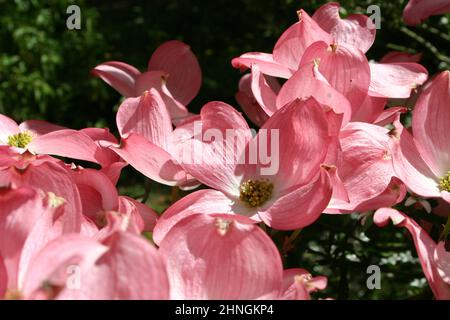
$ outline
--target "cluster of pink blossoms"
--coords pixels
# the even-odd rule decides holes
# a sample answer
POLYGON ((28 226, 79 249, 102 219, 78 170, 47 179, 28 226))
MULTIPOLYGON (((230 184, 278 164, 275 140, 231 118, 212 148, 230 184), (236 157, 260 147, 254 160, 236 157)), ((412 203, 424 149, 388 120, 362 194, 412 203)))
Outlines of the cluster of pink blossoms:
MULTIPOLYGON (((311 292, 326 289, 327 277, 312 275, 301 267, 284 270, 280 252, 262 226, 280 230, 297 230, 313 224, 321 214, 340 214, 374 212, 374 222, 382 227, 390 220, 398 226, 407 228, 412 235, 425 275, 436 298, 450 299, 450 254, 445 247, 445 239, 435 242, 422 227, 407 215, 391 208, 407 199, 407 193, 427 208, 425 198, 438 198, 444 216, 450 213, 450 146, 447 135, 450 128, 450 74, 445 71, 429 79, 427 70, 418 63, 421 56, 390 52, 379 62, 368 61, 365 54, 375 41, 376 28, 367 16, 356 14, 343 19, 339 16, 339 4, 327 3, 310 16, 303 10, 298 11, 299 20, 282 34, 271 53, 249 52, 232 60, 233 67, 250 71, 241 78, 236 98, 248 118, 261 129, 252 131, 243 116, 230 105, 217 101, 207 103, 198 115, 189 112, 187 106, 197 94, 201 85, 201 72, 198 61, 188 46, 180 41, 165 42, 151 56, 147 71, 142 72, 123 62, 111 61, 98 65, 92 71, 125 97, 116 115, 119 140, 108 129, 92 128, 73 130, 37 120, 18 123, 0 114, 0 297, 7 299, 310 299, 311 292), (134 199, 119 195, 116 186, 122 169, 128 164, 151 180, 190 191, 202 185, 208 187, 191 193, 174 203, 160 216, 146 205, 134 199), (400 123, 400 115, 408 111, 402 104, 416 99, 411 132, 400 123), (86 168, 51 156, 94 162, 99 169, 86 168), (141 235, 150 231, 152 242, 141 235)), ((442 9, 419 10, 420 15, 440 13, 442 9)), ((405 12, 420 20, 409 6, 405 12)))

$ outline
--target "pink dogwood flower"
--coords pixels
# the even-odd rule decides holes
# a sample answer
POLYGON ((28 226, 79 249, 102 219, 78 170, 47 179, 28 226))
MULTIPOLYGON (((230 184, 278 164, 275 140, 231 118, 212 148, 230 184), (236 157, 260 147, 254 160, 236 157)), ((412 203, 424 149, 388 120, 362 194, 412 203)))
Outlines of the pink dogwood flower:
POLYGON ((46 193, 50 193, 65 203, 63 216, 65 220, 65 225, 68 230, 79 231, 81 226, 82 218, 82 207, 79 193, 75 183, 61 161, 46 155, 32 155, 27 152, 22 154, 18 154, 9 148, 0 148, 0 187, 11 187, 16 188, 27 187, 42 191, 46 193))
POLYGON ((14 188, 10 187, 1 187, 0 192, 0 263, 3 267, 3 286, 0 274, 0 298, 5 297, 9 299, 22 297, 25 276, 32 266, 31 261, 35 254, 50 241, 65 233, 75 232, 74 226, 64 218, 65 203, 63 199, 50 192, 37 191, 27 187, 14 188))
POLYGON ((143 92, 152 88, 157 89, 168 108, 171 116, 174 121, 179 121, 189 115, 186 106, 196 95, 200 89, 202 76, 199 64, 195 56, 190 49, 190 47, 182 42, 174 40, 163 43, 158 47, 152 55, 148 63, 148 70, 142 73, 134 67, 125 63, 116 61, 111 61, 103 63, 95 67, 92 71, 93 74, 101 78, 125 97, 139 97, 143 92))
POLYGON ((173 128, 166 105, 157 90, 153 89, 145 92, 139 98, 128 98, 121 105, 117 114, 117 124, 121 137, 121 141, 119 146, 110 145, 111 149, 137 170, 152 180, 171 186, 179 186, 182 188, 191 188, 198 185, 194 178, 185 171, 177 161, 173 135, 173 128))
POLYGON ((152 231, 158 217, 155 211, 143 204, 131 198, 123 196, 119 196, 117 190, 114 185, 105 174, 98 170, 81 168, 72 166, 69 171, 79 191, 82 205, 82 213, 99 227, 104 227, 107 222, 106 215, 109 212, 114 212, 118 215, 122 214, 127 216, 131 224, 135 225, 135 229, 140 233, 143 231, 152 231))
POLYGON ((325 212, 330 213, 349 213, 357 211, 359 212, 376 209, 382 206, 390 206, 402 201, 406 193, 406 190, 402 183, 396 179, 389 144, 390 139, 389 130, 380 126, 366 123, 351 122, 341 130, 339 138, 342 151, 342 159, 337 165, 339 171, 339 175, 348 194, 348 201, 333 197, 325 212))
POLYGON ((84 133, 79 131, 68 129, 42 121, 33 120, 24 122, 19 125, 13 120, 5 116, 0 114, 0 145, 7 145, 21 153, 28 151, 33 154, 48 154, 93 162, 98 163, 98 147, 91 138, 84 133))
POLYGON ((428 74, 425 68, 413 62, 368 63, 365 53, 374 42, 376 28, 368 17, 360 14, 352 15, 344 20, 339 17, 339 3, 327 3, 318 9, 311 19, 304 11, 299 11, 300 21, 285 31, 278 41, 272 55, 260 53, 248 53, 232 60, 233 66, 240 69, 251 68, 250 80, 241 81, 237 98, 239 103, 252 121, 260 125, 274 112, 293 99, 312 95, 320 102, 329 106, 339 113, 344 112, 344 125, 350 120, 354 121, 367 120, 383 122, 393 119, 390 115, 400 110, 394 109, 383 112, 388 98, 407 98, 415 88, 421 85, 427 80, 428 74), (289 79, 281 88, 274 77, 289 79), (312 63, 316 69, 311 77, 309 68, 312 63), (350 102, 351 110, 347 109, 350 102))
POLYGON ((293 73, 297 70, 304 52, 310 45, 317 41, 332 41, 332 36, 325 32, 305 11, 301 10, 298 13, 299 21, 287 29, 281 36, 276 43, 272 54, 255 52, 246 53, 232 60, 233 67, 243 70, 250 68, 254 65, 257 65, 261 73, 274 77, 287 79, 291 77, 293 73))
POLYGON ((381 208, 375 212, 374 221, 380 227, 386 226, 390 219, 396 227, 405 227, 410 233, 413 239, 423 271, 436 299, 450 300, 450 253, 446 250, 444 241, 437 243, 412 219, 403 213, 391 208, 381 208))
POLYGON ((370 18, 362 14, 353 14, 342 20, 339 13, 340 5, 337 3, 331 2, 323 5, 318 9, 317 9, 312 17, 322 29, 332 35, 336 43, 345 44, 352 46, 359 49, 363 52, 367 52, 375 41, 376 33, 376 27, 370 18))
POLYGON ((101 171, 106 174, 111 181, 116 185, 119 179, 122 170, 127 164, 116 153, 108 147, 112 144, 117 144, 119 143, 116 137, 106 128, 84 128, 79 131, 87 135, 95 142, 99 149, 97 153, 97 159, 101 166, 101 171))
POLYGON ((245 215, 264 222, 271 227, 278 229, 295 229, 309 225, 317 219, 330 200, 332 189, 330 177, 336 173, 324 164, 332 139, 330 135, 327 115, 323 108, 313 98, 304 101, 296 100, 289 105, 279 110, 266 122, 254 139, 247 124, 240 114, 230 106, 221 102, 210 102, 203 107, 198 121, 193 121, 178 127, 175 131, 178 137, 178 158, 185 169, 193 176, 206 185, 222 192, 228 199, 229 205, 234 213, 245 215), (271 159, 268 159, 268 153, 262 154, 270 149, 271 159))
POLYGON ((28 299, 56 299, 60 300, 75 299, 91 300, 120 299, 143 299, 148 300, 169 298, 169 286, 164 263, 156 248, 141 236, 128 232, 116 231, 100 241, 81 235, 68 235, 57 238, 42 249, 32 260, 33 267, 25 275, 22 293, 28 299))
POLYGON ((161 243, 159 251, 166 264, 170 285, 170 295, 172 299, 274 299, 280 295, 282 283, 282 264, 280 255, 276 247, 268 235, 256 225, 254 221, 242 216, 217 214, 195 214, 181 220, 170 231, 161 243))
POLYGON ((450 88, 449 71, 444 71, 438 75, 425 87, 417 101, 413 114, 412 126, 413 136, 404 128, 399 121, 394 122, 396 127, 392 134, 391 144, 394 168, 396 174, 412 192, 424 197, 441 197, 450 203, 450 147, 447 137, 450 121, 450 88))

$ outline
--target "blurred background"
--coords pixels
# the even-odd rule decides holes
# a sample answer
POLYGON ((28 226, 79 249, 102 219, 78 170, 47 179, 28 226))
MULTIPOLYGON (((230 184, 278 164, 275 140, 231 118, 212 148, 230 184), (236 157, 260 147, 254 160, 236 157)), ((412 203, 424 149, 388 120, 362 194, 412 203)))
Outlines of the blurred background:
MULTIPOLYGON (((296 10, 302 8, 312 15, 315 9, 327 1, 305 1, 283 0, 276 1, 244 0, 225 1, 121 0, 70 1, 66 0, 0 0, 0 112, 20 121, 28 119, 43 119, 76 129, 89 126, 108 127, 115 133, 115 113, 121 100, 120 95, 101 80, 90 75, 90 70, 99 63, 110 60, 124 61, 144 71, 153 51, 164 41, 177 39, 188 43, 199 60, 203 74, 203 84, 200 92, 188 108, 193 112, 198 112, 202 105, 211 100, 222 100, 238 108, 234 97, 241 74, 230 66, 231 59, 247 51, 271 52, 276 41, 283 31, 297 20, 296 10), (81 7, 82 30, 67 30, 66 25, 66 8, 73 3, 81 7)), ((285 258, 286 267, 303 267, 315 274, 326 274, 329 278, 329 288, 318 297, 330 297, 342 299, 401 299, 430 298, 431 294, 424 280, 412 242, 403 231, 392 228, 380 229, 371 225, 370 215, 362 226, 359 216, 324 216, 314 225, 302 231, 295 241, 295 249, 287 251, 285 258), (366 286, 367 267, 372 264, 378 264, 382 271, 381 290, 368 290, 366 286)), ((393 50, 424 54, 422 63, 432 74, 439 70, 448 69, 450 64, 450 31, 449 16, 432 17, 420 26, 408 28, 402 23, 401 14, 407 1, 385 1, 341 0, 342 14, 365 13, 368 5, 375 4, 381 7, 381 26, 375 43, 368 53, 368 58, 376 60, 393 50)), ((173 198, 183 194, 173 194, 169 188, 146 182, 143 176, 127 167, 120 182, 122 193, 139 198, 150 188, 149 205, 160 211, 164 210, 173 198)), ((288 233, 280 232, 272 235, 281 248, 288 233)))

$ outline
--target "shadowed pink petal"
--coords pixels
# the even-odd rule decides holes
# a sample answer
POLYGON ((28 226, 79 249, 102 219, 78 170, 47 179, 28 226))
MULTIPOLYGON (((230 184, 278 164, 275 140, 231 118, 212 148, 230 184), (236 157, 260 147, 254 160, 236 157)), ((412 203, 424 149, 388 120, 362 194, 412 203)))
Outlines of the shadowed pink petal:
POLYGON ((311 183, 299 187, 275 200, 275 202, 271 204, 269 208, 264 211, 258 211, 259 215, 265 224, 275 229, 282 230, 292 230, 302 228, 315 222, 327 206, 331 198, 332 192, 332 187, 329 175, 324 168, 322 169, 319 177, 311 183))
MULTIPOLYGON (((119 179, 123 168, 127 166, 127 163, 121 160, 119 161, 111 164, 106 167, 104 167, 100 170, 112 181, 113 185, 117 185, 119 179)), ((114 154, 118 156, 115 152, 114 154)))
POLYGON ((174 225, 185 217, 195 214, 210 214, 215 212, 228 213, 233 213, 233 203, 234 201, 221 192, 215 190, 207 189, 197 191, 186 196, 181 199, 168 208, 161 216, 158 221, 153 232, 153 241, 159 246, 166 235, 174 225))
POLYGON ((73 180, 67 171, 59 163, 53 162, 53 158, 42 157, 32 160, 27 160, 22 163, 18 162, 13 166, 7 169, 0 170, 0 186, 4 180, 15 187, 21 187, 25 186, 44 191, 47 193, 52 193, 57 197, 64 201, 64 214, 62 219, 64 219, 64 231, 71 232, 75 232, 79 231, 81 223, 81 214, 82 210, 79 192, 73 180))
POLYGON ((36 292, 43 291, 39 298, 46 298, 53 299, 62 291, 64 294, 64 287, 68 284, 67 277, 77 272, 77 281, 73 283, 75 287, 66 290, 70 292, 79 292, 84 286, 81 281, 88 275, 89 270, 100 256, 107 251, 107 248, 94 240, 77 234, 61 236, 50 242, 32 261, 33 266, 26 275, 22 292, 29 298, 35 298, 36 292), (50 287, 45 291, 43 287, 44 282, 50 287))
POLYGON ((404 22, 408 25, 415 25, 420 24, 424 20, 433 15, 437 15, 445 13, 450 12, 450 0, 410 0, 406 6, 403 12, 403 18, 404 22))
POLYGON ((34 267, 26 278, 24 291, 26 295, 32 298, 38 297, 50 299, 133 299, 167 299, 169 292, 168 283, 163 263, 154 247, 141 237, 125 232, 119 232, 114 234, 102 244, 92 239, 76 235, 62 237, 50 243, 33 261, 34 267), (41 283, 46 283, 47 287, 43 288, 41 283))
POLYGON ((127 162, 137 170, 152 180, 168 185, 174 186, 186 179, 186 174, 181 166, 177 164, 170 154, 156 145, 150 142, 142 136, 135 134, 131 134, 126 138, 122 139, 120 147, 111 147, 113 151, 117 153, 121 158, 127 162))
POLYGON ((100 171, 91 169, 76 168, 70 171, 70 172, 79 190, 83 207, 83 213, 89 217, 94 221, 96 221, 96 215, 98 212, 116 210, 118 205, 118 195, 117 190, 108 177, 100 171))
POLYGON ((263 53, 255 52, 249 52, 251 53, 246 53, 237 58, 234 58, 231 63, 234 68, 238 68, 244 70, 251 68, 255 63, 259 67, 261 72, 266 75, 282 78, 288 79, 292 75, 293 71, 286 66, 274 61, 272 54, 263 53))
POLYGON ((263 109, 258 103, 255 98, 251 89, 252 75, 250 74, 245 74, 239 82, 239 90, 236 94, 235 97, 244 112, 251 121, 258 126, 261 127, 269 117, 263 109))
POLYGON ((369 199, 365 199, 364 201, 357 203, 348 202, 336 201, 338 199, 332 199, 330 203, 324 212, 328 214, 346 214, 350 213, 359 212, 371 211, 376 210, 381 207, 386 207, 393 206, 401 202, 405 199, 407 192, 406 186, 398 179, 394 177, 392 178, 390 183, 384 191, 373 198, 369 199))
POLYGON ((131 97, 138 97, 144 93, 145 91, 149 91, 151 89, 161 90, 162 83, 164 82, 167 75, 164 71, 148 71, 141 74, 136 78, 135 89, 135 94, 131 97))
POLYGON ((383 110, 383 112, 375 119, 374 124, 381 126, 385 126, 394 122, 400 115, 400 114, 408 112, 408 108, 404 107, 390 107, 390 108, 383 110))
POLYGON ((383 111, 387 103, 387 98, 374 97, 367 95, 361 105, 357 108, 353 110, 351 121, 356 122, 362 122, 373 123, 377 118, 383 111))
POLYGON ((0 192, 0 255, 3 261, 3 266, 6 270, 8 274, 8 288, 13 290, 17 288, 19 263, 22 250, 26 240, 41 215, 46 214, 50 214, 51 209, 45 206, 42 195, 30 188, 23 188, 14 189, 2 188, 0 192))
POLYGON ((428 78, 428 71, 421 65, 416 63, 404 62, 398 62, 396 63, 370 63, 371 77, 371 81, 369 91, 371 96, 379 97, 398 98, 406 98, 410 97, 412 91, 425 82, 428 78))
POLYGON ((423 153, 419 153, 412 136, 401 124, 397 119, 394 123, 395 127, 395 130, 390 141, 390 147, 393 157, 393 165, 396 176, 404 182, 411 191, 424 197, 439 197, 440 193, 438 187, 438 177, 436 177, 422 158, 423 153))
POLYGON ((345 44, 353 46, 359 49, 363 52, 367 52, 374 42, 376 33, 376 27, 370 18, 364 15, 360 14, 349 15, 346 19, 341 19, 339 13, 340 4, 336 3, 328 3, 323 5, 317 10, 315 12, 312 18, 316 21, 321 28, 332 35, 338 44, 345 44))
POLYGON ((251 75, 251 89, 254 97, 258 103, 262 108, 269 116, 273 114, 277 109, 276 104, 277 94, 280 89, 280 86, 276 79, 271 77, 265 76, 261 73, 259 68, 256 64, 252 66, 251 75))
POLYGON ((20 130, 23 131, 28 131, 32 133, 36 136, 38 136, 46 134, 51 132, 60 130, 68 128, 61 126, 47 122, 48 121, 36 120, 29 120, 22 122, 19 126, 20 130))
POLYGON ((64 205, 52 203, 53 196, 46 195, 47 210, 41 211, 41 215, 37 219, 23 246, 22 253, 21 251, 18 273, 18 288, 22 288, 26 275, 33 266, 31 263, 32 259, 51 241, 66 233, 71 233, 71 231, 65 231, 64 221, 61 217, 61 214, 64 210, 64 205))
POLYGON ((369 88, 370 80, 370 69, 368 61, 363 52, 356 48, 340 44, 331 44, 321 41, 315 43, 308 47, 303 56, 300 65, 309 64, 313 61, 317 61, 320 73, 328 80, 329 84, 344 95, 350 102, 354 110, 357 110, 366 97, 369 88))
POLYGON ((450 145, 448 139, 448 134, 450 130, 450 71, 444 71, 434 78, 429 86, 424 89, 419 98, 414 109, 412 125, 414 137, 418 151, 435 175, 440 178, 446 175, 450 168, 450 145))
POLYGON ((0 144, 7 144, 9 135, 13 135, 16 134, 20 132, 20 129, 16 122, 10 118, 4 115, 0 114, 0 144))
POLYGON ((403 62, 418 62, 420 61, 422 57, 422 53, 415 54, 411 54, 403 52, 396 51, 392 51, 383 56, 381 60, 380 59, 380 63, 384 63, 403 62))
POLYGON ((141 217, 144 224, 143 227, 143 231, 153 232, 153 231, 158 219, 158 215, 153 209, 142 203, 129 197, 123 196, 119 196, 119 202, 118 211, 124 213, 129 213, 132 215, 136 215, 141 217))
POLYGON ((48 133, 44 135, 34 138, 27 147, 31 152, 38 154, 49 154, 76 159, 84 160, 98 163, 96 155, 99 150, 99 148, 90 137, 83 133, 75 130, 66 129, 64 130, 60 130, 48 133))
MULTIPOLYGON (((438 274, 439 274, 443 281, 450 285, 450 253, 446 250, 444 241, 442 241, 437 244, 434 254, 433 258, 437 269, 438 274)), ((449 287, 449 292, 450 290, 450 286, 449 287)))
POLYGON ((255 299, 263 297, 269 299, 278 296, 281 289, 282 277, 282 268, 281 259, 276 247, 267 235, 249 219, 235 215, 205 214, 198 214, 187 217, 176 224, 166 236, 160 245, 160 252, 166 262, 167 271, 170 276, 171 298, 176 299, 255 299))
POLYGON ((251 138, 251 133, 245 119, 233 108, 229 105, 222 102, 211 102, 202 107, 201 114, 201 121, 194 121, 178 127, 175 131, 178 141, 173 145, 179 145, 178 156, 177 158, 181 163, 184 169, 201 182, 215 189, 222 191, 231 196, 238 196, 240 180, 235 174, 235 170, 247 143, 251 138))
POLYGON ((140 299, 144 300, 165 299, 169 299, 169 286, 165 268, 163 261, 155 247, 142 237, 128 232, 118 232, 110 237, 104 244, 108 246, 108 251, 99 258, 93 267, 88 270, 87 278, 85 283, 81 282, 82 294, 74 292, 74 297, 70 294, 60 296, 65 299, 75 297, 85 299, 89 297, 96 299, 140 299))
POLYGON ((142 95, 146 91, 148 91, 152 89, 156 89, 160 94, 172 118, 175 119, 186 117, 188 114, 186 107, 175 98, 166 86, 167 82, 167 74, 163 71, 147 71, 138 77, 136 81, 136 96, 142 95))
POLYGON ((117 146, 119 143, 115 136, 106 128, 84 128, 79 131, 89 136, 96 144, 99 147, 96 153, 96 158, 102 167, 102 171, 109 176, 114 185, 117 181, 117 180, 122 168, 127 164, 122 162, 120 157, 108 147, 112 144, 117 146))
POLYGON ((164 71, 168 74, 167 87, 177 100, 186 105, 196 96, 201 86, 202 75, 198 60, 192 52, 189 46, 182 42, 174 40, 163 43, 155 50, 150 59, 148 65, 148 70, 159 70, 164 71))
POLYGON ((340 139, 343 159, 339 171, 339 175, 342 180, 347 191, 350 201, 343 201, 335 198, 330 202, 329 208, 348 210, 355 208, 365 201, 375 198, 385 191, 395 174, 392 164, 392 159, 389 148, 389 130, 379 126, 365 123, 352 122, 345 127, 341 132, 340 139))
POLYGON ((79 234, 85 236, 90 237, 88 238, 93 238, 98 234, 99 230, 99 229, 94 222, 87 217, 83 215, 82 219, 81 228, 79 234))
POLYGON ((332 37, 325 31, 304 11, 300 10, 298 13, 299 21, 287 29, 278 40, 273 50, 273 59, 280 64, 289 68, 290 70, 295 71, 298 69, 303 54, 310 45, 317 41, 324 41, 328 43, 332 42, 332 37))
POLYGON ((320 165, 325 159, 330 141, 328 123, 327 117, 321 105, 314 98, 310 98, 304 101, 298 99, 279 110, 266 122, 257 135, 256 139, 266 143, 263 135, 267 134, 267 146, 278 145, 279 154, 272 155, 272 160, 277 163, 271 163, 273 170, 263 175, 274 175, 273 180, 275 184, 279 186, 281 192, 294 186, 309 183, 316 177, 320 165))
MULTIPOLYGON (((377 210, 374 216, 374 223, 381 227, 386 226, 389 222, 390 219, 396 227, 405 227, 411 233, 424 273, 431 288, 436 298, 446 300, 450 299, 450 286, 439 274, 439 266, 437 266, 435 260, 442 252, 438 249, 436 252, 436 244, 430 237, 415 221, 404 214, 394 209, 386 208, 382 208, 377 210)), ((445 259, 449 260, 449 254, 446 253, 445 259)))
POLYGON ((80 130, 79 131, 84 133, 89 136, 92 140, 97 141, 106 141, 114 143, 118 143, 118 141, 114 135, 112 134, 108 128, 87 127, 89 128, 84 128, 80 130))
POLYGON ((299 69, 282 87, 278 95, 276 102, 277 107, 280 108, 297 98, 302 99, 306 99, 312 96, 320 103, 323 105, 333 109, 337 113, 343 113, 344 115, 343 125, 348 123, 352 114, 352 108, 349 101, 338 91, 329 85, 327 81, 322 78, 313 62, 302 65, 299 69))
POLYGON ((170 136, 173 130, 171 120, 166 106, 158 92, 154 89, 143 93, 141 97, 137 98, 127 98, 121 105, 117 113, 117 125, 121 136, 124 137, 131 133, 136 133, 145 138, 150 142, 166 150, 170 147, 170 136))
POLYGON ((125 63, 116 61, 110 61, 101 64, 97 66, 92 70, 92 74, 99 77, 120 93, 122 95, 126 97, 132 97, 136 96, 135 85, 136 80, 141 73, 134 67, 125 63))
POLYGON ((125 200, 122 202, 126 204, 126 206, 121 206, 124 212, 110 211, 103 212, 104 225, 94 237, 98 241, 104 241, 108 239, 112 236, 117 232, 125 232, 134 234, 139 235, 143 232, 144 227, 144 223, 142 217, 136 213, 136 210, 131 209, 129 205, 132 204, 125 200))
POLYGON ((321 165, 328 171, 330 179, 330 183, 331 183, 333 189, 332 198, 341 200, 348 203, 350 200, 347 189, 346 188, 340 176, 339 176, 337 167, 333 165, 321 165))

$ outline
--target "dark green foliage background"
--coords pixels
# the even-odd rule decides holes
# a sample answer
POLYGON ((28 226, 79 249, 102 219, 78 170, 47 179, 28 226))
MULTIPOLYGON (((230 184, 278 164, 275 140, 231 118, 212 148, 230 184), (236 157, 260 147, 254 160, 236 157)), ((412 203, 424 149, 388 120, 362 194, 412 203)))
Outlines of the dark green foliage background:
MULTIPOLYGON (((205 102, 220 99, 237 107, 234 96, 241 73, 231 67, 230 60, 244 52, 253 51, 271 52, 277 39, 285 29, 297 20, 296 11, 302 7, 311 14, 325 1, 297 1, 289 0, 273 1, 245 0, 185 1, 163 0, 140 1, 122 0, 72 1, 0 0, 0 112, 20 121, 33 118, 43 119, 73 128, 92 126, 109 127, 115 132, 115 112, 121 99, 119 94, 100 80, 90 76, 90 71, 95 65, 108 60, 126 61, 144 71, 151 54, 158 45, 167 40, 178 39, 188 43, 199 59, 203 72, 203 87, 189 108, 196 113, 205 102), (69 31, 66 27, 66 9, 71 3, 81 6, 82 29, 69 31)), ((424 281, 411 241, 405 232, 392 228, 380 229, 368 223, 363 227, 357 216, 324 216, 314 225, 302 231, 293 248, 286 256, 286 267, 304 267, 316 274, 326 274, 329 278, 329 288, 320 296, 345 299, 367 298, 430 298, 431 294, 424 281), (382 290, 368 290, 366 286, 366 267, 372 264, 381 264, 382 276, 382 290)), ((381 6, 381 29, 377 33, 377 40, 368 53, 369 59, 378 59, 391 50, 424 53, 423 63, 431 73, 450 68, 450 26, 447 18, 433 17, 419 27, 406 28, 401 20, 401 13, 406 1, 366 1, 342 0, 341 5, 347 10, 342 13, 366 13, 367 5, 374 4, 381 6)), ((140 198, 145 191, 143 177, 127 167, 121 180, 121 192, 140 198)), ((170 189, 152 183, 149 204, 161 212, 168 204, 170 189)), ((289 232, 274 233, 274 238, 280 246, 289 232)), ((412 212, 413 215, 428 219, 422 212, 412 212)))

